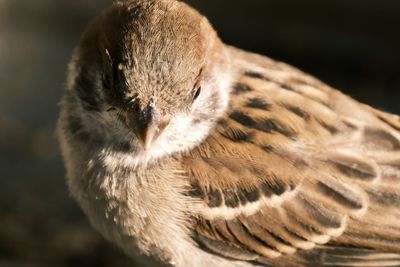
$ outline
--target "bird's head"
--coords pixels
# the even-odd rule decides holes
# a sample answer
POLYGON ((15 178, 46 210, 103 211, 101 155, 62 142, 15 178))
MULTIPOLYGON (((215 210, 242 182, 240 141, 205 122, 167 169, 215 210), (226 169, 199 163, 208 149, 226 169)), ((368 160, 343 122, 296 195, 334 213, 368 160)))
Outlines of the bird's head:
POLYGON ((114 140, 122 139, 130 141, 136 150, 146 151, 155 150, 171 153, 175 151, 181 151, 194 146, 206 136, 212 126, 225 110, 228 100, 229 66, 227 52, 206 18, 182 2, 170 0, 128 0, 116 2, 92 22, 86 31, 73 57, 70 67, 67 94, 74 104, 70 105, 70 111, 82 117, 82 124, 91 133, 96 133, 105 139, 114 140))

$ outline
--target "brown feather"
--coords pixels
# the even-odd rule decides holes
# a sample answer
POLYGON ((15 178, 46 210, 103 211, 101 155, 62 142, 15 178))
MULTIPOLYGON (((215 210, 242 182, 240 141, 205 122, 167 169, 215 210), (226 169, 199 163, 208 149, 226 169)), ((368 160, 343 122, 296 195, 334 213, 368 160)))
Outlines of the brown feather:
POLYGON ((197 215, 215 225, 212 242, 203 240, 210 237, 198 230, 199 220, 193 221, 193 233, 202 244, 208 243, 208 249, 225 257, 277 265, 291 261, 299 266, 310 264, 344 266, 389 266, 400 262, 400 222, 399 218, 400 212, 400 163, 392 158, 398 158, 397 151, 400 147, 400 122, 399 118, 359 104, 316 80, 286 65, 270 61, 232 49, 233 56, 243 61, 258 62, 260 71, 239 70, 237 83, 233 85, 229 109, 226 118, 220 121, 213 133, 197 148, 181 157, 195 191, 205 192, 197 198, 204 201, 204 205, 200 204, 197 215), (223 195, 219 205, 209 205, 209 199, 214 197, 216 190, 223 195), (391 214, 387 223, 380 223, 387 211, 391 214), (383 184, 389 181, 397 183, 392 187, 383 184), (232 253, 232 249, 242 251, 244 255, 232 253), (346 105, 351 110, 343 110, 342 105, 346 105))

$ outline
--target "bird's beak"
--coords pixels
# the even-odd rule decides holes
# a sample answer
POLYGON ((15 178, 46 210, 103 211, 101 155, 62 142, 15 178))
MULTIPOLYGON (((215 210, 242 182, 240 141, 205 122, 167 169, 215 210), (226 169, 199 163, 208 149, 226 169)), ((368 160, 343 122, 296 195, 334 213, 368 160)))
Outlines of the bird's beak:
POLYGON ((143 149, 148 150, 151 145, 159 136, 162 132, 168 125, 170 120, 169 116, 161 115, 159 111, 151 101, 145 108, 136 113, 133 111, 128 116, 128 123, 136 132, 143 149))

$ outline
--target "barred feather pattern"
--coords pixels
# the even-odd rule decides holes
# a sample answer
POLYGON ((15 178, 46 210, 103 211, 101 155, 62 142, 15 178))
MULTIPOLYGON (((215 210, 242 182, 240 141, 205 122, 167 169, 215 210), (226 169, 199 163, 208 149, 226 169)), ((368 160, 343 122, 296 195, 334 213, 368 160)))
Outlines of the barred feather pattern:
POLYGON ((245 261, 250 264, 272 266, 400 266, 400 117, 363 105, 298 70, 281 63, 256 55, 230 48, 237 67, 236 80, 231 89, 229 108, 210 136, 197 148, 179 158, 190 182, 187 195, 199 201, 191 208, 192 222, 192 236, 198 246, 209 252, 229 259, 245 261))

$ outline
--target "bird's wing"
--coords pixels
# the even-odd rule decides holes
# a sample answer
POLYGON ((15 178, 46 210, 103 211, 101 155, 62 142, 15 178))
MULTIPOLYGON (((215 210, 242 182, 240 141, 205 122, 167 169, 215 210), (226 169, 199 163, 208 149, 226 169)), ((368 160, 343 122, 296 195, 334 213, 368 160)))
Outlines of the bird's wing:
POLYGON ((248 55, 250 61, 263 63, 247 68, 244 61, 239 77, 232 87, 231 101, 228 113, 218 124, 215 130, 200 146, 183 157, 182 162, 190 181, 189 195, 197 200, 193 213, 193 237, 199 245, 208 251, 232 259, 277 265, 284 261, 284 267, 290 264, 349 266, 400 266, 400 117, 375 110, 367 106, 360 104, 314 79, 286 65, 248 55))

